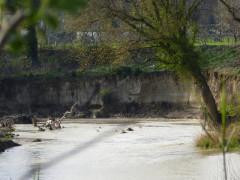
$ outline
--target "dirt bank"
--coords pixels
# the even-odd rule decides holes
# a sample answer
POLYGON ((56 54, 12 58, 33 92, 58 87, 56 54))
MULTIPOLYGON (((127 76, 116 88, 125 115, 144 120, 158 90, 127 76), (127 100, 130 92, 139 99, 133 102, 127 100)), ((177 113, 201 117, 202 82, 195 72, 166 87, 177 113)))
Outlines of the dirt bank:
MULTIPOLYGON (((73 104, 79 101, 79 108, 72 118, 110 117, 155 117, 178 118, 190 118, 201 117, 201 113, 199 110, 199 105, 194 96, 189 91, 189 87, 197 92, 195 84, 191 82, 181 82, 172 72, 158 72, 142 74, 135 76, 129 76, 125 77, 115 76, 83 77, 41 78, 9 78, 0 80, 0 117, 9 114, 27 113, 31 110, 32 113, 37 113, 39 117, 46 117, 49 115, 53 117, 61 117, 64 112, 70 109, 73 104), (104 89, 108 89, 113 99, 109 106, 110 108, 101 114, 102 102, 100 94, 104 89)), ((219 72, 207 71, 206 75, 210 88, 217 102, 220 103, 221 98, 222 76, 219 72)), ((240 81, 238 77, 226 75, 227 100, 231 100, 232 96, 240 91, 240 81)))
POLYGON ((155 111, 155 113, 151 112, 157 116, 167 109, 183 108, 194 104, 194 99, 188 89, 192 85, 188 83, 181 83, 179 79, 172 73, 168 72, 157 72, 151 73, 141 74, 137 76, 126 76, 128 77, 114 76, 88 77, 50 78, 9 78, 0 80, 0 115, 5 115, 9 112, 14 114, 21 113, 28 113, 30 109, 33 113, 37 113, 40 115, 60 116, 74 104, 78 101, 80 105, 80 111, 93 111, 96 109, 101 108, 102 102, 100 94, 105 89, 109 89, 113 101, 110 103, 113 108, 111 112, 115 114, 121 113, 128 116, 128 114, 143 117, 147 116, 148 111, 155 111))

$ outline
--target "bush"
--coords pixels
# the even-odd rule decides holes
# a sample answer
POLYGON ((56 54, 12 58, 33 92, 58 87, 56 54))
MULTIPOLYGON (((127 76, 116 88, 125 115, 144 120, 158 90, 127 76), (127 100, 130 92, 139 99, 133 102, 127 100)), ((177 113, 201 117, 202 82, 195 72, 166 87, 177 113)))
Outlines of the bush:
POLYGON ((135 67, 135 65, 132 69, 132 74, 135 76, 139 75, 142 71, 141 71, 139 67, 135 67))
MULTIPOLYGON (((199 138, 196 141, 196 145, 202 149, 216 149, 223 148, 223 145, 220 139, 218 138, 222 136, 221 133, 222 133, 221 131, 220 136, 215 135, 217 134, 211 133, 210 133, 213 140, 208 137, 207 135, 203 135, 199 138)), ((229 150, 232 151, 239 151, 240 149, 240 124, 239 122, 237 123, 233 123, 229 125, 228 126, 226 130, 226 139, 230 139, 232 133, 234 128, 236 128, 236 130, 232 137, 231 141, 229 145, 229 150)))
POLYGON ((197 147, 199 147, 203 149, 211 149, 216 147, 216 143, 215 145, 214 143, 210 138, 206 136, 202 136, 201 138, 197 140, 197 147))
POLYGON ((111 101, 111 93, 109 89, 103 89, 102 91, 101 89, 100 96, 102 101, 104 105, 109 104, 111 101))
POLYGON ((83 70, 90 70, 100 66, 104 66, 110 64, 116 59, 116 49, 111 46, 103 43, 93 44, 84 43, 79 46, 74 48, 71 48, 70 53, 71 51, 71 57, 80 64, 80 69, 83 70))
POLYGON ((137 76, 138 75, 142 72, 139 67, 133 66, 122 66, 120 67, 112 68, 111 70, 111 74, 116 75, 118 75, 124 77, 124 78, 128 76, 133 75, 137 76))
POLYGON ((76 70, 72 70, 71 75, 72 77, 76 77, 77 75, 77 74, 76 70))
MULTIPOLYGON (((235 122, 233 121, 238 121, 240 118, 240 93, 239 93, 232 95, 232 96, 228 102, 227 101, 226 111, 228 119, 228 123, 235 122)), ((222 105, 220 102, 218 109, 221 110, 222 106, 222 105)))

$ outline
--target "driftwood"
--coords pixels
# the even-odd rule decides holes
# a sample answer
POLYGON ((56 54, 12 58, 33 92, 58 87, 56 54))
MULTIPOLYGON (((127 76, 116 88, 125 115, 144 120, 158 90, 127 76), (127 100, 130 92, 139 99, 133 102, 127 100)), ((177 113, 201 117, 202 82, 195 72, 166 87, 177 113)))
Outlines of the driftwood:
POLYGON ((74 110, 76 105, 80 103, 78 102, 74 104, 70 109, 70 111, 66 111, 62 117, 60 119, 56 120, 54 118, 48 117, 48 121, 44 124, 42 126, 38 126, 37 123, 37 118, 35 117, 33 117, 32 122, 34 127, 38 127, 39 129, 39 131, 45 131, 45 129, 49 128, 51 130, 59 129, 61 128, 61 124, 62 120, 66 117, 67 114, 72 114, 74 110))
POLYGON ((60 119, 56 120, 53 118, 49 117, 48 121, 44 124, 40 126, 37 124, 38 120, 36 116, 31 111, 29 107, 29 114, 25 114, 23 113, 14 115, 6 116, 0 118, 0 127, 10 129, 12 128, 13 124, 31 124, 35 127, 38 127, 40 131, 45 131, 48 127, 50 130, 59 129, 61 128, 61 123, 64 118, 66 118, 67 113, 68 114, 72 114, 77 104, 79 104, 79 101, 73 105, 70 109, 70 111, 66 111, 62 117, 60 119))

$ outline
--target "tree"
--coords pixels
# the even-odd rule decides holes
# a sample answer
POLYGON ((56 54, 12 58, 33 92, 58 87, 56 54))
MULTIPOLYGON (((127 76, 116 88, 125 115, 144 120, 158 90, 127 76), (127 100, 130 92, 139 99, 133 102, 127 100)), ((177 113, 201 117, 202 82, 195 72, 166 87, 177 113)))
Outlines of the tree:
MULTIPOLYGON (((26 25, 27 34, 25 40, 26 38, 26 47, 27 53, 29 57, 30 59, 31 57, 31 67, 34 68, 38 67, 38 66, 40 63, 38 57, 38 41, 36 29, 36 22, 30 22, 30 23, 26 25)), ((40 0, 32 0, 30 6, 31 4, 31 10, 32 8, 33 13, 37 13, 40 7, 40 0)))
POLYGON ((93 10, 88 9, 87 11, 88 15, 92 15, 96 18, 91 18, 88 22, 89 27, 97 26, 101 29, 106 21, 113 19, 121 25, 123 23, 129 27, 131 31, 135 31, 137 35, 130 36, 126 39, 134 45, 135 48, 149 48, 153 49, 157 52, 155 57, 161 66, 169 70, 177 73, 180 77, 187 78, 192 77, 194 80, 200 91, 208 113, 215 125, 219 124, 221 120, 215 101, 209 87, 198 63, 199 59, 199 55, 194 46, 198 30, 196 16, 196 11, 202 2, 202 0, 193 0, 189 1, 185 0, 134 0, 129 1, 121 0, 116 1, 112 0, 91 0, 89 7, 93 10), (93 15, 96 15, 92 12, 97 12, 97 17, 93 15))
POLYGON ((225 8, 227 7, 223 5, 225 4, 219 3, 218 5, 216 17, 220 27, 224 27, 226 31, 225 30, 225 35, 226 37, 226 33, 233 36, 235 44, 237 41, 240 35, 240 26, 239 22, 235 21, 233 16, 237 16, 238 13, 237 12, 240 7, 239 1, 235 0, 231 0, 230 2, 229 0, 225 2, 227 2, 229 3, 228 6, 234 5, 234 13, 232 16, 228 11, 229 9, 225 8))
POLYGON ((232 16, 233 20, 234 20, 240 23, 240 9, 239 11, 240 6, 240 2, 237 0, 219 0, 229 13, 232 16))
MULTIPOLYGON (((88 69, 92 67, 94 68, 93 64, 101 65, 110 64, 116 66, 120 66, 128 60, 131 56, 130 49, 134 50, 134 47, 128 47, 135 43, 129 44, 129 43, 134 37, 135 33, 133 33, 133 30, 120 21, 115 17, 105 14, 105 12, 97 8, 95 10, 95 4, 90 2, 89 1, 87 8, 81 9, 78 13, 73 16, 66 15, 66 24, 67 32, 78 35, 75 42, 78 46, 71 49, 74 59, 80 63, 81 69, 88 69), (131 40, 128 38, 131 37, 131 40)), ((136 42, 136 39, 133 41, 136 42)))
POLYGON ((27 34, 25 40, 26 38, 26 47, 27 53, 29 58, 31 58, 31 66, 32 68, 36 68, 40 63, 38 57, 38 42, 36 28, 34 25, 29 25, 25 28, 27 29, 27 34))
POLYGON ((228 27, 229 32, 233 35, 235 43, 237 43, 237 40, 240 36, 240 9, 240 2, 237 0, 220 0, 222 6, 219 7, 220 11, 221 11, 218 16, 221 16, 221 22, 222 22, 228 25, 229 29, 228 27), (227 14, 226 12, 227 10, 227 14))

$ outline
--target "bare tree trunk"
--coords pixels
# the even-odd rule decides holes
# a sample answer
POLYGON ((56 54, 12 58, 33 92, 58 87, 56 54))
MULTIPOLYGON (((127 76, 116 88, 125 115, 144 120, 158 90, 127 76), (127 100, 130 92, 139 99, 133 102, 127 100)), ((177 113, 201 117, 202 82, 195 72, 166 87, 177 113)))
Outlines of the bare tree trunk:
POLYGON ((234 34, 233 32, 234 38, 235 45, 237 42, 237 38, 238 38, 235 32, 234 34))
POLYGON ((28 54, 28 55, 31 59, 31 67, 34 68, 38 67, 38 66, 40 63, 38 57, 38 43, 36 31, 36 27, 33 25, 28 25, 26 29, 27 29, 28 33, 27 37, 26 38, 26 46, 28 54))
MULTIPOLYGON (((38 42, 36 28, 36 24, 32 23, 29 23, 26 28, 28 32, 26 40, 28 42, 26 43, 27 47, 28 55, 31 59, 31 66, 32 68, 36 68, 38 67, 40 63, 38 57, 38 42)), ((38 11, 40 7, 40 0, 32 0, 31 3, 31 7, 34 11, 38 11)))
POLYGON ((216 103, 211 91, 207 83, 205 78, 202 73, 199 67, 195 67, 194 69, 196 70, 192 71, 192 75, 201 93, 203 101, 205 105, 207 111, 212 121, 214 126, 217 126, 221 124, 221 116, 218 110, 217 109, 216 103))

